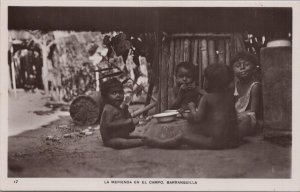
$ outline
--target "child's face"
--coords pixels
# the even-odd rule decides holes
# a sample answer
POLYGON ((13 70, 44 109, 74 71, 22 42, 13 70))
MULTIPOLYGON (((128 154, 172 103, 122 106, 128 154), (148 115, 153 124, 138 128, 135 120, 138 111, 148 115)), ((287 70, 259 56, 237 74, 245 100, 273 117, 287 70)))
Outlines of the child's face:
POLYGON ((122 103, 124 99, 124 89, 123 91, 122 87, 118 86, 117 87, 113 87, 109 89, 108 93, 107 98, 110 104, 117 106, 120 106, 122 103))
POLYGON ((233 66, 233 70, 236 77, 240 79, 248 79, 252 77, 254 70, 254 64, 249 61, 242 59, 240 59, 234 63, 233 66))
POLYGON ((183 84, 189 84, 193 82, 193 78, 191 72, 189 70, 182 67, 181 66, 178 70, 176 77, 176 81, 179 86, 183 84))

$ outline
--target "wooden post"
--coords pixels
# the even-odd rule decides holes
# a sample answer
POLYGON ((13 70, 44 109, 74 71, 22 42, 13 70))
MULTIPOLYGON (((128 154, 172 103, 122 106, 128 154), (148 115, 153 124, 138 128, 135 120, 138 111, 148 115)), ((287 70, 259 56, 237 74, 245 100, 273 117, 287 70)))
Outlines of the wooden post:
POLYGON ((194 72, 196 84, 198 85, 199 80, 198 79, 199 75, 198 74, 199 70, 197 70, 199 66, 198 63, 198 59, 197 61, 198 57, 197 58, 198 54, 198 41, 197 39, 193 39, 191 40, 191 44, 190 48, 191 46, 190 57, 190 61, 195 67, 195 72, 194 72))
POLYGON ((158 101, 156 109, 156 113, 159 113, 161 110, 161 75, 162 77, 161 70, 161 49, 162 51, 161 46, 161 39, 159 33, 156 33, 156 44, 155 49, 157 53, 156 52, 157 59, 158 71, 157 75, 158 73, 158 101))
POLYGON ((208 54, 207 47, 207 43, 206 39, 202 39, 204 40, 201 40, 201 44, 202 56, 202 74, 203 74, 205 69, 208 65, 208 54))
POLYGON ((221 38, 218 42, 218 63, 223 64, 225 64, 225 41, 222 39, 221 38))
MULTIPOLYGON (((10 54, 11 60, 11 64, 12 74, 13 88, 14 95, 15 99, 17 97, 16 88, 16 81, 15 77, 16 79, 15 72, 15 66, 13 58, 13 46, 11 46, 11 51, 10 49, 11 53, 11 56, 10 54)), ((11 86, 10 84, 9 86, 11 86)))
POLYGON ((191 59, 192 58, 191 60, 194 65, 199 65, 198 58, 198 40, 196 39, 195 38, 192 42, 192 55, 191 59))
POLYGON ((98 68, 99 67, 95 66, 96 73, 95 74, 96 78, 95 76, 96 82, 96 91, 100 91, 100 71, 99 73, 98 68))
POLYGON ((189 39, 185 39, 184 42, 184 49, 183 56, 183 60, 187 62, 189 61, 190 53, 190 43, 191 43, 189 39))
POLYGON ((225 41, 226 46, 225 44, 226 49, 225 47, 226 51, 225 52, 226 58, 226 65, 228 65, 229 67, 230 63, 230 41, 231 40, 227 39, 225 41))
POLYGON ((202 49, 201 40, 199 40, 201 39, 197 40, 198 44, 198 51, 197 49, 198 53, 198 67, 199 65, 198 72, 198 80, 199 86, 200 88, 204 87, 202 85, 202 72, 203 74, 202 69, 202 64, 203 66, 202 61, 202 49))
POLYGON ((170 89, 171 91, 174 85, 174 77, 175 61, 175 40, 173 39, 171 39, 170 46, 170 57, 168 69, 169 69, 168 78, 168 109, 171 104, 171 98, 172 96, 170 92, 169 91, 170 89))
POLYGON ((168 63, 171 61, 169 60, 170 56, 169 52, 170 50, 169 43, 165 41, 166 42, 162 42, 161 54, 160 65, 160 84, 161 106, 160 110, 163 111, 165 111, 168 107, 168 74, 169 70, 168 67, 168 63))
POLYGON ((168 78, 168 85, 169 87, 173 87, 174 83, 174 74, 175 58, 175 42, 173 38, 170 43, 170 60, 168 68, 169 69, 168 78))
POLYGON ((179 62, 183 62, 184 60, 184 41, 182 38, 180 41, 180 50, 179 54, 180 52, 180 57, 179 62))
POLYGON ((215 44, 214 40, 210 39, 209 41, 208 39, 208 52, 209 64, 215 63, 217 61, 216 58, 215 44))
POLYGON ((179 39, 176 39, 175 44, 175 54, 174 61, 175 59, 174 71, 176 67, 180 61, 180 45, 181 43, 179 39))

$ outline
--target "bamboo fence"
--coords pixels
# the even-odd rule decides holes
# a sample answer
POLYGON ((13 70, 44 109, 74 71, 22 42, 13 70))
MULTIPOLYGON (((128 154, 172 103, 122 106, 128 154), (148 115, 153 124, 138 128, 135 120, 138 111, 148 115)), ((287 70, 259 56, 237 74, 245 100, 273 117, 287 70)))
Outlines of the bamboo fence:
POLYGON ((174 34, 171 36, 169 41, 165 41, 161 43, 159 52, 159 93, 158 104, 157 108, 159 112, 166 110, 170 104, 170 100, 171 94, 170 90, 175 86, 175 69, 177 65, 181 62, 187 61, 192 63, 197 68, 196 75, 196 85, 203 89, 203 74, 204 70, 209 64, 216 63, 221 63, 225 65, 230 65, 230 55, 237 51, 237 49, 233 49, 230 44, 238 45, 238 47, 241 47, 240 42, 238 43, 233 39, 234 35, 228 34, 214 34, 210 33, 206 34, 194 34, 186 33, 184 34, 174 34))

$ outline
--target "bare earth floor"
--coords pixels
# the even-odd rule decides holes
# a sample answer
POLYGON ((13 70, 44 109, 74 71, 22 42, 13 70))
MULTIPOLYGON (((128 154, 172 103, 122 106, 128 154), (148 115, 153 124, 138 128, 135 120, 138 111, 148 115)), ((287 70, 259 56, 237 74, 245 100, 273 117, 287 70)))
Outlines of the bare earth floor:
MULTIPOLYGON (((100 136, 99 130, 94 130, 94 134, 90 135, 74 135, 70 138, 63 138, 64 134, 78 132, 87 127, 79 127, 73 124, 70 117, 61 116, 59 120, 54 121, 38 129, 30 130, 14 136, 10 136, 8 140, 8 166, 8 177, 91 177, 104 178, 115 177, 120 178, 127 177, 134 178, 138 177, 147 178, 255 178, 290 178, 291 156, 291 147, 284 147, 264 141, 260 135, 252 138, 248 138, 243 145, 236 149, 216 151, 188 149, 168 150, 144 147, 122 150, 115 150, 103 146, 100 136), (60 141, 54 141, 45 139, 50 135, 56 137, 60 137, 60 141)), ((141 126, 137 131, 138 132, 142 130, 141 126)))

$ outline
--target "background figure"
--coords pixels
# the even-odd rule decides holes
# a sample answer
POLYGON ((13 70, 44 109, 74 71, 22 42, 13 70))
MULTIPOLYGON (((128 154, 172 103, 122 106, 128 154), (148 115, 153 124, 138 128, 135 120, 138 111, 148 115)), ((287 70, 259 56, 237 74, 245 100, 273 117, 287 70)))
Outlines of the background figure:
POLYGON ((41 56, 38 52, 34 51, 34 62, 33 62, 35 67, 36 75, 35 82, 35 86, 39 89, 43 89, 44 87, 43 88, 42 72, 42 60, 41 56))
POLYGON ((76 86, 77 84, 77 89, 78 95, 82 95, 87 94, 92 91, 93 91, 93 80, 89 67, 90 67, 88 62, 84 62, 86 63, 83 63, 82 68, 80 70, 76 80, 77 81, 76 86))

